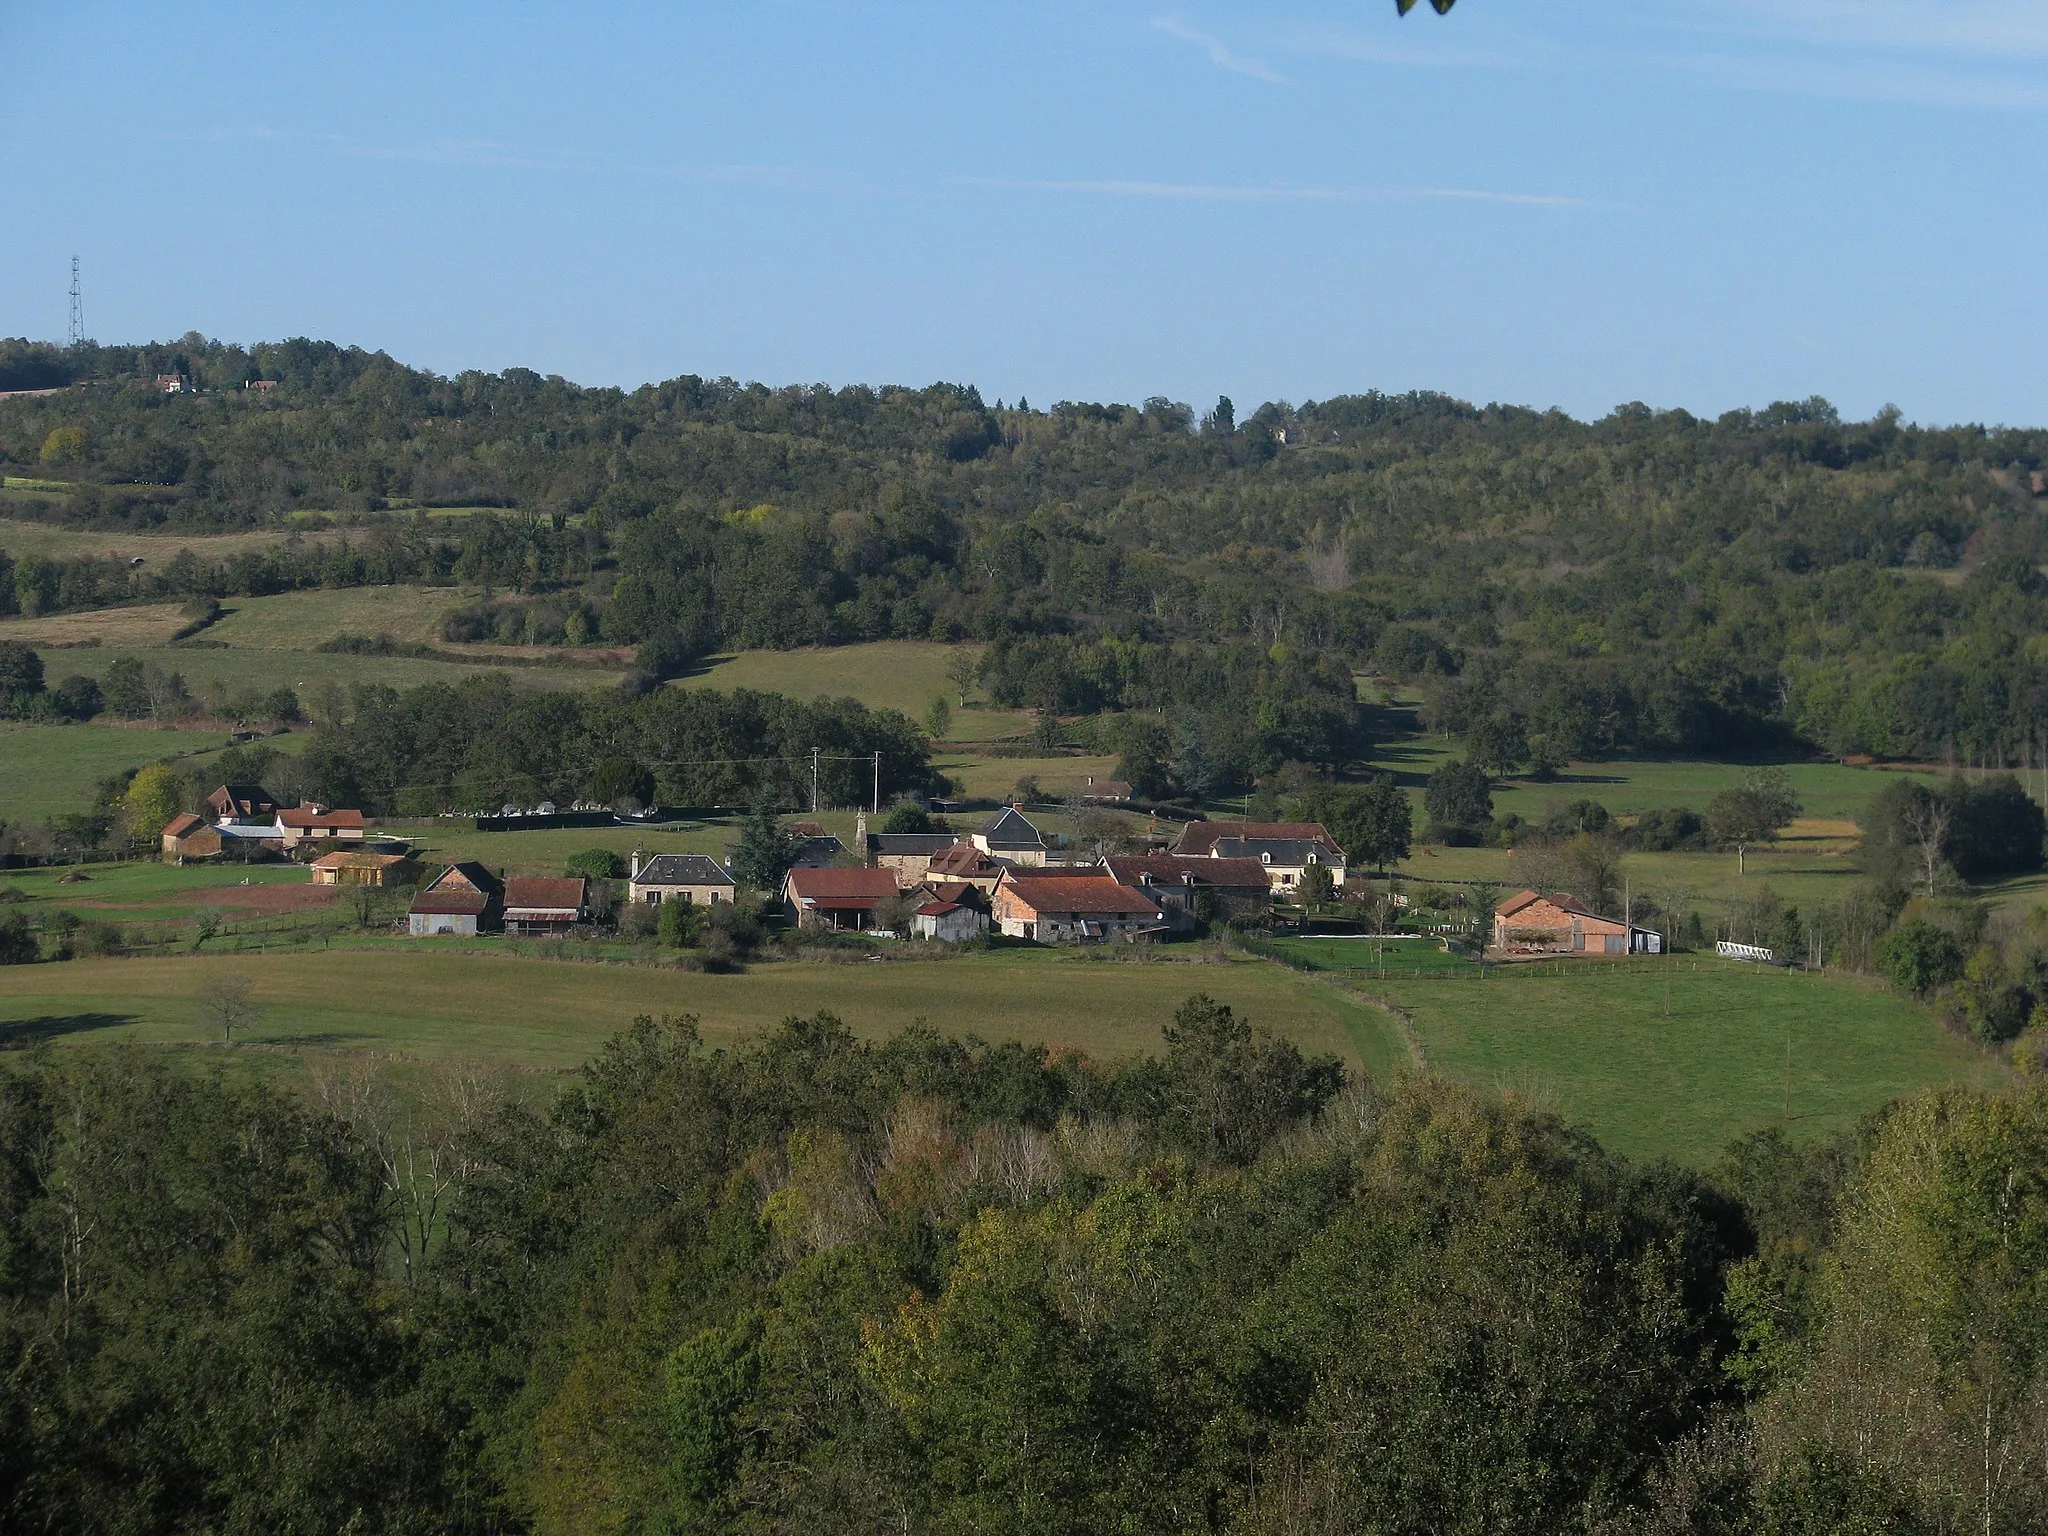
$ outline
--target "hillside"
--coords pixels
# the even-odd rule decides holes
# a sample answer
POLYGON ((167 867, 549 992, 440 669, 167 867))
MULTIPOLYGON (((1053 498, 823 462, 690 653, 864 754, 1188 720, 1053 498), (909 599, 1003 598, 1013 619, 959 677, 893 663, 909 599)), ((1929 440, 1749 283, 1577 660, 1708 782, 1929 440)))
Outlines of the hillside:
POLYGON ((1703 418, 1630 404, 1599 421, 1428 394, 1355 396, 1203 414, 1163 398, 1130 405, 986 403, 972 387, 789 389, 685 377, 635 390, 591 389, 517 370, 441 378, 361 350, 302 340, 247 349, 191 338, 143 348, 0 346, 0 381, 73 384, 55 396, 0 400, 0 458, 41 488, 7 493, 1 512, 102 538, 274 534, 271 545, 131 567, 19 537, 1 601, 33 613, 208 593, 221 597, 387 582, 490 588, 449 637, 639 648, 643 668, 666 675, 711 652, 884 639, 981 639, 1006 649, 990 662, 1006 705, 1062 710, 1197 706, 1167 660, 1106 656, 1076 638, 1279 652, 1426 683, 1431 722, 1459 734, 1498 726, 1527 760, 1558 761, 1624 751, 1780 750, 1794 740, 1833 751, 2018 763, 2040 751, 2029 701, 2048 685, 2027 639, 2048 623, 2036 481, 2048 444, 2042 431, 1841 422, 1823 400, 1703 418), (201 392, 162 396, 146 381, 183 372, 201 392))

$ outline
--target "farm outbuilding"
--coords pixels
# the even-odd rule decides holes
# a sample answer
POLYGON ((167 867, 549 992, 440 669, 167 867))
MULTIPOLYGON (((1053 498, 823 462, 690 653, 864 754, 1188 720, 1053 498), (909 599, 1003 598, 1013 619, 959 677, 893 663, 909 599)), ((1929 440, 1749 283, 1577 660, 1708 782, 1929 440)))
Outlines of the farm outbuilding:
POLYGON ((404 855, 372 852, 364 850, 336 850, 313 860, 310 866, 313 883, 317 885, 363 885, 380 888, 400 886, 417 879, 422 871, 419 863, 404 855))
POLYGON ((1623 920, 1598 915, 1570 893, 1541 894, 1525 889, 1500 901, 1494 911, 1493 948, 1507 955, 1615 955, 1663 952, 1663 939, 1661 933, 1623 920))

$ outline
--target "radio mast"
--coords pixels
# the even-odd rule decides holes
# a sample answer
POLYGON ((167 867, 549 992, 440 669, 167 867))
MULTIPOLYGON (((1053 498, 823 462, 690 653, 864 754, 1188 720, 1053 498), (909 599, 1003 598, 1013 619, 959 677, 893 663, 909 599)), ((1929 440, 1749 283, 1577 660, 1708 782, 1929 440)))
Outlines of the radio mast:
POLYGON ((71 347, 79 347, 85 339, 82 312, 82 298, 80 280, 80 258, 74 254, 71 261, 71 282, 69 292, 69 317, 68 340, 71 347))

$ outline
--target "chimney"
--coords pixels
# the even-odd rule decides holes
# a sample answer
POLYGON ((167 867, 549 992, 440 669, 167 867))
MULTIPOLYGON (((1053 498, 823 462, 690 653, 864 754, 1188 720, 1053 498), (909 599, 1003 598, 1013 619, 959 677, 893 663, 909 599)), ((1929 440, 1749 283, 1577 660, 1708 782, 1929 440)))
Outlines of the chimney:
POLYGON ((632 853, 630 863, 630 878, 637 879, 640 869, 641 856, 637 847, 632 853))
POLYGON ((868 851, 868 817, 865 809, 858 809, 856 813, 855 833, 857 846, 856 850, 865 862, 868 851))

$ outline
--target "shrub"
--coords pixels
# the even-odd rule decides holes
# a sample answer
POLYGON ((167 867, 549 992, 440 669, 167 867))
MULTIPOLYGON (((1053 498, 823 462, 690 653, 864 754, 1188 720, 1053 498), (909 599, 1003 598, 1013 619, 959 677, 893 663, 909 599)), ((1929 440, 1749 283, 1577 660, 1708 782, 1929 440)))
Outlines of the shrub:
POLYGON ((930 833, 936 830, 934 821, 928 811, 914 804, 903 804, 894 809, 879 829, 885 834, 911 834, 930 833))
POLYGON ((1879 942, 1872 955, 1881 971, 1895 986, 1921 997, 1960 978, 1966 960, 1960 943, 1948 932, 1916 917, 1898 923, 1879 942))
POLYGON ((88 921, 78 929, 78 946, 87 954, 95 956, 109 956, 121 954, 124 948, 123 932, 117 924, 101 921, 88 921))
POLYGON ((61 680, 51 692, 52 703, 59 713, 72 720, 87 720, 98 714, 104 706, 103 696, 97 682, 92 678, 82 675, 70 675, 61 680))
POLYGON ((39 958, 39 944, 24 915, 18 912, 0 913, 0 965, 31 963, 39 958))
POLYGON ((615 851, 603 848, 592 848, 573 854, 565 863, 565 873, 570 876, 580 876, 590 879, 615 879, 625 876, 626 866, 623 857, 615 851))
POLYGON ((672 948, 685 948, 694 946, 701 936, 704 924, 702 912, 692 903, 676 900, 662 902, 657 911, 657 931, 660 944, 672 948))

